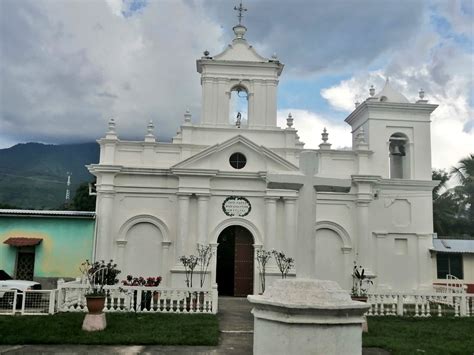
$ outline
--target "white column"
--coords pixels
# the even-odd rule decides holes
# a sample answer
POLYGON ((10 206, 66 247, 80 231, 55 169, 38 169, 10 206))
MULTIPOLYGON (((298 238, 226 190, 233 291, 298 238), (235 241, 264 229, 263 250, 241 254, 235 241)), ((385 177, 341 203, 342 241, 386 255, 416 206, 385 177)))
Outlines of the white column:
POLYGON ((208 217, 209 201, 210 197, 207 195, 198 195, 197 200, 197 204, 198 212, 197 210, 198 238, 198 244, 208 244, 208 217))
POLYGON ((285 251, 286 255, 294 258, 295 247, 296 241, 296 216, 295 212, 296 204, 296 198, 285 198, 284 202, 285 218, 285 231, 283 239, 280 247, 285 251))
POLYGON ((277 249, 276 240, 276 205, 277 197, 265 197, 266 220, 265 237, 264 245, 267 250, 277 249))
POLYGON ((189 205, 190 195, 178 195, 178 217, 177 224, 176 247, 175 251, 176 253, 176 260, 178 261, 180 257, 186 253, 186 243, 188 239, 189 231, 189 205))
POLYGON ((102 192, 99 191, 99 196, 97 216, 97 232, 96 239, 95 260, 109 260, 112 256, 112 249, 113 247, 111 239, 111 230, 110 232, 112 213, 113 215, 113 209, 115 192, 112 191, 102 192))

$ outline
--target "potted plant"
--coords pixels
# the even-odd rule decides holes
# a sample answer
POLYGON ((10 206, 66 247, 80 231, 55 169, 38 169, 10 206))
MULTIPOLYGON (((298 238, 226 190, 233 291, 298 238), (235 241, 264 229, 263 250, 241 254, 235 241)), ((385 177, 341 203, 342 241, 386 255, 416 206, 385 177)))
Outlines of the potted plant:
POLYGON ((117 276, 121 271, 117 269, 117 265, 111 260, 107 263, 103 260, 91 263, 87 260, 81 264, 81 271, 87 280, 89 285, 89 289, 85 295, 88 310, 90 314, 98 314, 102 313, 107 295, 107 291, 103 286, 110 285, 115 285, 118 281, 117 276))
POLYGON ((373 284, 373 281, 366 275, 365 270, 362 266, 357 266, 354 261, 353 274, 352 272, 353 283, 351 295, 351 298, 356 301, 367 302, 367 294, 369 286, 373 284))
POLYGON ((258 249, 256 259, 257 257, 257 263, 260 277, 261 287, 261 291, 262 295, 265 291, 266 273, 266 265, 270 259, 272 255, 272 252, 264 250, 265 249, 258 249))

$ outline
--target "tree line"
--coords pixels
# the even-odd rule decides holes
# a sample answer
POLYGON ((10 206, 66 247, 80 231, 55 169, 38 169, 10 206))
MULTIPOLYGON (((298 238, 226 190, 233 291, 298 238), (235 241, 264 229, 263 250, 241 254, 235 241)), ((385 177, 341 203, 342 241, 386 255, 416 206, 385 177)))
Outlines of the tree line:
POLYGON ((433 170, 431 179, 440 181, 439 185, 433 189, 433 214, 434 232, 441 236, 450 236, 474 238, 474 154, 470 154, 465 158, 461 159, 457 165, 448 170, 433 170), (447 183, 451 178, 456 180, 459 184, 451 188, 447 188, 447 183))

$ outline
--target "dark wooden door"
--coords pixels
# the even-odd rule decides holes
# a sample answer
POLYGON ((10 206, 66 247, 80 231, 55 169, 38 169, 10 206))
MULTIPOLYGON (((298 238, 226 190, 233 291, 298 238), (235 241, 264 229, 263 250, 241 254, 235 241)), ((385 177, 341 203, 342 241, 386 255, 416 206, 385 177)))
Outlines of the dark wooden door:
POLYGON ((222 231, 218 239, 217 258, 217 280, 219 295, 240 296, 245 296, 253 293, 254 250, 253 245, 253 238, 250 232, 245 228, 238 226, 230 226, 222 231))
POLYGON ((235 226, 235 247, 234 270, 234 296, 246 296, 253 293, 253 281, 254 259, 254 254, 253 239, 249 231, 243 227, 235 226))
POLYGON ((20 280, 33 280, 34 270, 35 254, 31 252, 18 252, 17 257, 16 273, 16 278, 20 280))

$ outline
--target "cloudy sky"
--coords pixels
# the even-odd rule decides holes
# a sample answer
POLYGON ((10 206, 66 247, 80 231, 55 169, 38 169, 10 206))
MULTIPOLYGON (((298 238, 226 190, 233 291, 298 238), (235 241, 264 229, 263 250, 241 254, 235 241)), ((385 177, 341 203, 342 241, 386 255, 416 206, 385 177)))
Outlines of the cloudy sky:
MULTIPOLYGON (((233 39, 232 26, 236 24, 234 0, 0 0, 0 149, 22 142, 70 143, 91 141, 103 136, 108 118, 116 117, 120 138, 143 139, 148 120, 153 119, 160 140, 168 140, 176 133, 186 108, 190 108, 194 121, 199 119, 201 93, 195 61, 207 49, 212 55, 220 52, 233 39)), ((278 108, 279 123, 284 126, 284 118, 291 112, 300 135, 309 149, 320 144, 320 131, 327 126, 333 147, 350 147, 350 129, 342 120, 352 111, 355 101, 365 100, 370 84, 381 90, 386 77, 412 101, 416 101, 418 89, 423 88, 429 101, 440 105, 433 115, 432 129, 433 165, 437 168, 448 168, 474 150, 473 33, 473 2, 452 0, 427 1, 407 0, 248 0, 243 3, 248 9, 242 22, 249 28, 246 37, 262 55, 269 57, 275 52, 285 65, 279 88, 278 108)))

